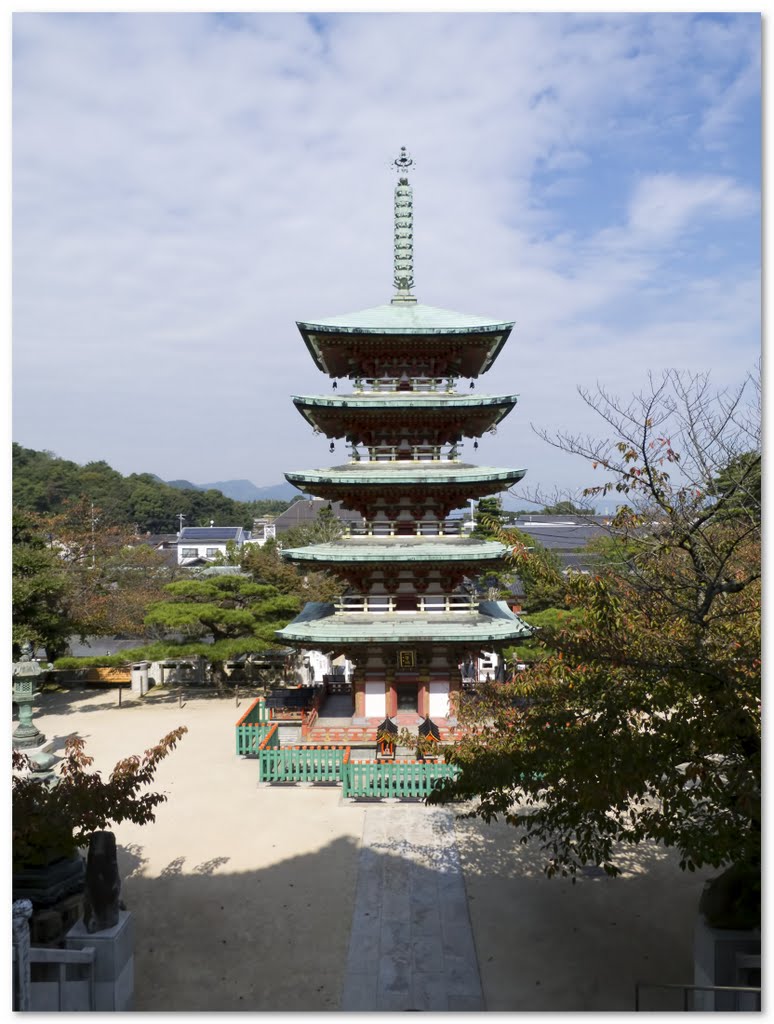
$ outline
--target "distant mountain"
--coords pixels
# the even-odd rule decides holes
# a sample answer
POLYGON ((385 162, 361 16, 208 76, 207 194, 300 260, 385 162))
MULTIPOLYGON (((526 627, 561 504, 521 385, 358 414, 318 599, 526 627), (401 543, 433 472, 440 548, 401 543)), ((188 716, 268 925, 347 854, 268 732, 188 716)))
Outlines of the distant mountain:
POLYGON ((161 482, 165 482, 167 485, 177 489, 186 490, 198 490, 203 489, 198 485, 186 480, 162 481, 160 478, 156 477, 161 482))
POLYGON ((288 482, 269 486, 259 487, 247 479, 239 479, 197 484, 184 480, 167 481, 170 486, 180 489, 191 489, 203 491, 212 489, 217 490, 233 500, 244 502, 263 500, 276 500, 289 501, 301 493, 296 488, 288 482))

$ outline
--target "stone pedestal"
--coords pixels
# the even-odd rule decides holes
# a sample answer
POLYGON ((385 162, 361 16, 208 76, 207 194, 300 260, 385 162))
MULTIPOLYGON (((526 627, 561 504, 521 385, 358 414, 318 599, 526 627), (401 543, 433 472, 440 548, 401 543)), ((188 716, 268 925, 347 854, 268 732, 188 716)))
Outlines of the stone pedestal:
MULTIPOLYGON (((759 932, 748 930, 718 929, 708 925, 704 915, 700 914, 697 920, 694 939, 694 984, 698 986, 736 986, 745 983, 739 978, 737 959, 739 954, 760 954, 761 937, 759 932)), ((753 1005, 746 1005, 747 996, 743 993, 706 992, 696 991, 694 995, 694 1009, 700 1011, 732 1011, 736 1009, 754 1009, 753 1005)))
POLYGON ((142 662, 136 663, 131 666, 131 689, 132 693, 143 697, 149 688, 149 671, 151 664, 148 660, 142 662))
POLYGON ((96 952, 95 967, 95 1011, 132 1011, 134 980, 134 920, 130 912, 120 910, 118 924, 112 928, 90 934, 81 920, 67 934, 64 945, 68 949, 81 949, 93 946, 96 952))

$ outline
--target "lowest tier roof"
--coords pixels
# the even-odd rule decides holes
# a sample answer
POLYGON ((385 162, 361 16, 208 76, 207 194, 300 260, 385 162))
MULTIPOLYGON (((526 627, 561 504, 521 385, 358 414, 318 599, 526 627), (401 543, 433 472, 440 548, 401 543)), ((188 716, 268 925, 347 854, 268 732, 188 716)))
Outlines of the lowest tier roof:
POLYGON ((364 461, 323 468, 286 472, 285 476, 288 481, 295 484, 308 484, 373 486, 377 485, 417 487, 424 485, 473 485, 491 483, 502 483, 504 487, 516 482, 526 473, 526 469, 510 469, 481 466, 451 461, 407 460, 388 461, 364 461))
POLYGON ((473 646, 497 642, 514 642, 532 635, 532 629, 512 613, 505 602, 481 601, 477 612, 463 613, 415 613, 411 614, 391 613, 336 613, 333 605, 320 602, 309 603, 289 625, 277 632, 277 636, 285 643, 313 647, 338 644, 380 644, 428 642, 438 644, 454 642, 468 643, 473 646))

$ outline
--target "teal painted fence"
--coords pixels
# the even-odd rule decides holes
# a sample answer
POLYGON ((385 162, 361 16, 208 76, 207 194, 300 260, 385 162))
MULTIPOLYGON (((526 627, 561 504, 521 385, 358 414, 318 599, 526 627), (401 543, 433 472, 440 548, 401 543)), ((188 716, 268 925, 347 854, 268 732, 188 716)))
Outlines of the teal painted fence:
POLYGON ((460 770, 455 766, 444 763, 413 761, 394 761, 388 762, 351 760, 351 748, 342 746, 300 746, 280 747, 279 726, 274 722, 257 748, 259 763, 259 782, 264 783, 310 783, 321 782, 342 784, 343 798, 400 799, 425 799, 440 780, 456 777, 460 770))
POLYGON ((459 770, 456 766, 443 763, 408 761, 385 762, 348 760, 344 767, 342 797, 347 798, 363 797, 385 799, 424 799, 441 779, 457 777, 459 770))
POLYGON ((236 754, 242 756, 254 757, 258 755, 258 749, 272 727, 268 719, 264 698, 258 697, 248 708, 236 724, 236 754))
POLYGON ((295 746, 279 748, 278 741, 276 746, 269 746, 274 737, 267 737, 266 745, 259 750, 259 782, 342 782, 342 767, 349 754, 349 747, 301 747, 295 746))

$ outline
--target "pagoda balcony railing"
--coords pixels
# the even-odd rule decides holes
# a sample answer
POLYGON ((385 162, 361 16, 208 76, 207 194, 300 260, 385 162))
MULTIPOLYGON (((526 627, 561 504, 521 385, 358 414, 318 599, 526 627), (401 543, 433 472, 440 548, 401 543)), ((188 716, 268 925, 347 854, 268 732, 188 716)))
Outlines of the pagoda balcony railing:
POLYGON ((336 611, 344 613, 392 614, 472 613, 476 611, 478 606, 478 598, 472 595, 456 594, 452 595, 417 595, 415 606, 407 607, 409 595, 350 595, 339 597, 335 603, 336 611))
POLYGON ((456 388, 456 378, 430 377, 421 376, 407 379, 398 377, 362 378, 354 378, 354 389, 356 393, 373 392, 384 392, 407 391, 431 393, 453 393, 456 388))
POLYGON ((379 445, 368 447, 351 445, 349 462, 394 462, 398 461, 415 462, 459 462, 461 444, 455 445, 417 445, 409 446, 379 445))
POLYGON ((344 525, 343 537, 365 536, 370 537, 384 537, 407 536, 434 537, 461 536, 469 532, 470 521, 459 518, 449 518, 442 520, 362 520, 344 525))

